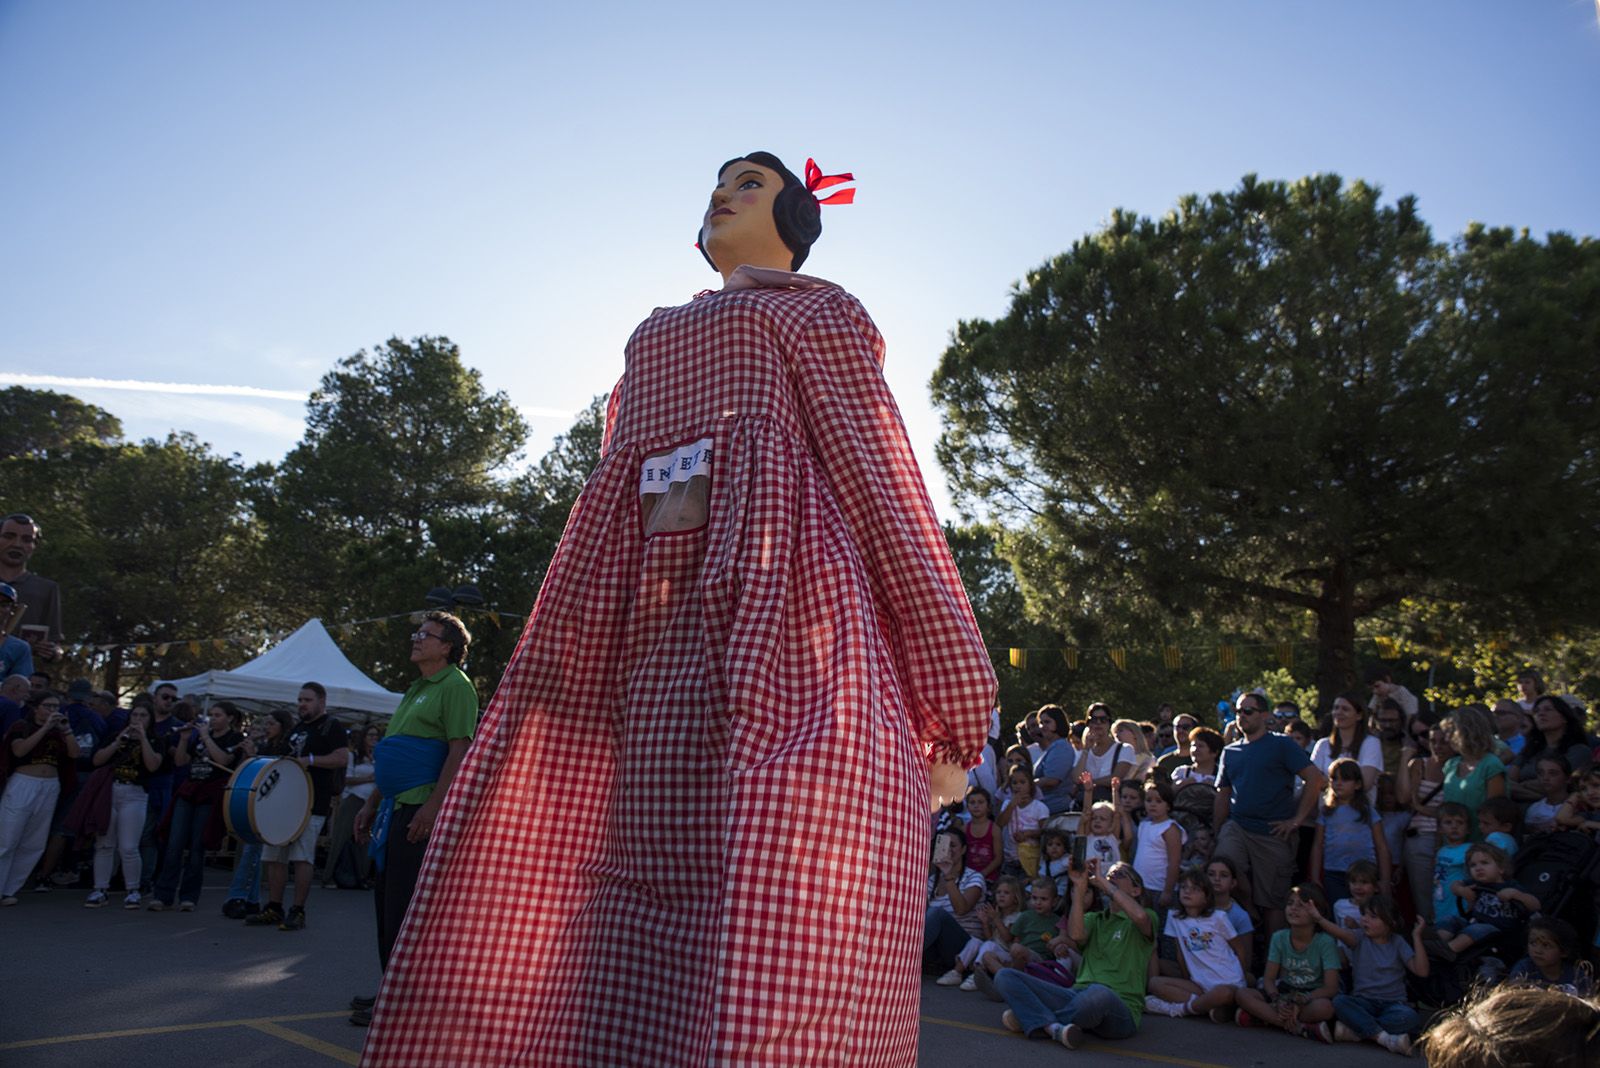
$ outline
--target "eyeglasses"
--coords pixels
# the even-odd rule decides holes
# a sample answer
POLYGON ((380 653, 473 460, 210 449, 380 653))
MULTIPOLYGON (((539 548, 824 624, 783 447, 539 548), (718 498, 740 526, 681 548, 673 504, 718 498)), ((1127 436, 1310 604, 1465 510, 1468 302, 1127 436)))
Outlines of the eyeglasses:
POLYGON ((1237 715, 1252 714, 1266 714, 1269 710, 1264 707, 1249 705, 1240 705, 1237 710, 1237 715))
POLYGON ((410 635, 410 640, 415 641, 420 641, 430 639, 444 640, 444 634, 436 634, 420 630, 410 635))

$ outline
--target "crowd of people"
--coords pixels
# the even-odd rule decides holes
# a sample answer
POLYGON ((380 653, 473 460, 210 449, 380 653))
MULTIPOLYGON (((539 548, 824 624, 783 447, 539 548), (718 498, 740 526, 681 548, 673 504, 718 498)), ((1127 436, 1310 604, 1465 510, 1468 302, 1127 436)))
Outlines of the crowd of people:
MULTIPOLYGON (((924 941, 924 969, 939 984, 1006 1002, 1002 1021, 1010 1031, 1076 1048, 1088 1034, 1111 1040, 1133 1036, 1147 1013, 1282 1030, 1321 1042, 1370 1042, 1407 1055, 1427 1020, 1493 988, 1541 988, 1581 1000, 1594 995, 1596 883, 1600 878, 1600 747, 1578 699, 1549 693, 1534 670, 1517 679, 1520 699, 1441 710, 1429 707, 1380 668, 1369 673, 1367 691, 1342 695, 1311 720, 1293 703, 1243 691, 1215 726, 1164 704, 1150 723, 1117 717, 1103 702, 1090 705, 1080 720, 1053 704, 1025 716, 1009 749, 999 742, 998 712, 982 764, 970 773, 967 797, 935 814, 924 941)), ((1510 993, 1492 1004, 1510 1013, 1524 1003, 1510 993)), ((1439 1032, 1461 1038, 1454 1017, 1439 1032)))

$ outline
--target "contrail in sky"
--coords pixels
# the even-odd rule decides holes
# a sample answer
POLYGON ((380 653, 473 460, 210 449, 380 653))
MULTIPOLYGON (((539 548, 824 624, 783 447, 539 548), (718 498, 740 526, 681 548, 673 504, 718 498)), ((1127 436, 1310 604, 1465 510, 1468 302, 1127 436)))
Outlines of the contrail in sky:
POLYGON ((67 388, 98 389, 193 395, 230 396, 305 402, 308 396, 307 391, 275 390, 248 386, 180 383, 86 377, 72 377, 0 372, 0 382, 28 386, 49 386, 67 388))
MULTIPOLYGON (((305 402, 309 395, 307 391, 276 390, 250 386, 185 383, 87 377, 75 377, 6 372, 0 371, 0 385, 8 384, 35 387, 49 387, 129 391, 184 395, 204 395, 305 402)), ((529 417, 559 419, 571 418, 575 413, 570 410, 539 406, 518 406, 520 412, 529 417)))

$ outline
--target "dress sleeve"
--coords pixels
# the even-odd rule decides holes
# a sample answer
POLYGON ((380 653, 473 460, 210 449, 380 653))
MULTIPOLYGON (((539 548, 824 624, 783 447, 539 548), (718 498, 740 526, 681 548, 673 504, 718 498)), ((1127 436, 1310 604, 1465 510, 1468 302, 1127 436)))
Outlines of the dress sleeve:
POLYGON ((912 726, 931 760, 949 760, 969 769, 979 763, 996 692, 995 675, 942 530, 936 518, 897 407, 882 374, 883 339, 856 299, 841 292, 807 327, 794 359, 794 373, 812 448, 870 577, 879 620, 895 663, 912 726))

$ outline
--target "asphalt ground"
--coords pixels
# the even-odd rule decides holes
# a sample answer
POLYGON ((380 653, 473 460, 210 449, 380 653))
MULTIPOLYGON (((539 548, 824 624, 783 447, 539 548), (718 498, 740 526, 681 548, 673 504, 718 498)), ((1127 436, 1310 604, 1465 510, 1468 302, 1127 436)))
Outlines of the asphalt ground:
MULTIPOLYGON (((228 874, 209 868, 203 898, 195 913, 123 911, 118 892, 107 909, 84 909, 84 891, 23 892, 20 904, 0 911, 0 1068, 96 1068, 115 1065, 203 1064, 210 1068, 320 1068, 357 1063, 364 1031, 347 1023, 350 996, 375 992, 378 976, 370 894, 314 888, 308 907, 308 927, 299 933, 248 927, 220 915, 228 874)), ((1322 1045, 1267 1029, 1245 1030, 1195 1019, 1147 1018, 1138 1037, 1120 1042, 1091 1041, 1074 1053, 1048 1042, 1029 1042, 1002 1029, 998 1003, 924 981, 919 1062, 925 1068, 1027 1068, 1076 1060, 1105 1065, 1225 1068, 1289 1065, 1304 1068, 1396 1064, 1398 1059, 1374 1046, 1322 1045)))

